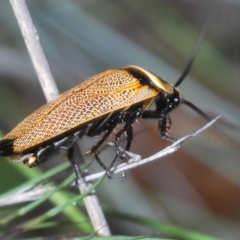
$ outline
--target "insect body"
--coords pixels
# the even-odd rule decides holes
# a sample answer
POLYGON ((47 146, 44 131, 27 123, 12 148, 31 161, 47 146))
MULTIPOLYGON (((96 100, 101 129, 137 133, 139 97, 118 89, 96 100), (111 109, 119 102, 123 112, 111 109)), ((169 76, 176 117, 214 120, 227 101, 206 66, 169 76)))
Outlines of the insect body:
POLYGON ((132 123, 138 118, 158 119, 161 136, 168 141, 175 141, 167 133, 171 123, 169 113, 180 104, 183 100, 182 96, 179 90, 151 72, 136 66, 128 66, 121 69, 112 69, 99 74, 88 79, 74 88, 67 91, 54 100, 44 105, 25 119, 3 138, 0 142, 0 156, 9 156, 13 162, 22 162, 30 167, 37 165, 60 154, 61 152, 68 151, 72 144, 84 135, 91 136, 99 135, 104 132, 103 137, 91 150, 96 159, 105 170, 109 170, 101 161, 97 153, 98 149, 119 123, 124 123, 123 127, 116 135, 116 140, 117 152, 119 155, 119 147, 118 138, 126 131, 128 135, 128 140, 126 149, 129 150, 132 139, 132 123), (156 105, 156 110, 147 110, 153 101, 156 105))

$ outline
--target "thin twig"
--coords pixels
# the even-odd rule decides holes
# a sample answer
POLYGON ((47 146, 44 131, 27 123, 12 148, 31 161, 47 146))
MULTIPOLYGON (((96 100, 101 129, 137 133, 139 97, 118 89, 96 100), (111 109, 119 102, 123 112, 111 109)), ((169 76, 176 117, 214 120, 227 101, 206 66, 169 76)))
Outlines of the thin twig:
POLYGON ((33 64, 38 77, 40 83, 47 101, 50 101, 57 97, 59 94, 57 87, 52 75, 45 55, 42 48, 37 31, 34 25, 29 12, 26 4, 24 0, 10 0, 10 2, 14 11, 15 16, 17 20, 25 42, 27 47, 33 64))
POLYGON ((41 185, 36 188, 32 189, 28 191, 21 192, 17 192, 12 195, 8 197, 1 198, 0 201, 0 205, 1 207, 6 206, 23 203, 23 202, 27 202, 34 201, 42 197, 46 194, 54 189, 56 187, 48 187, 41 185))
MULTIPOLYGON (((37 31, 34 25, 29 12, 26 4, 24 0, 10 0, 13 9, 16 17, 23 36, 31 58, 36 72, 41 85, 45 95, 47 101, 50 101, 57 97, 59 93, 56 84, 52 75, 46 58, 39 40, 39 35, 38 37, 37 31)), ((84 203, 87 210, 93 226, 95 231, 98 235, 105 236, 110 236, 110 230, 108 226, 104 215, 101 208, 97 197, 95 194, 91 194, 91 195, 84 198, 84 203), (98 225, 94 224, 97 223, 104 223, 104 227, 102 224, 100 230, 98 225)), ((81 183, 79 191, 82 192, 92 186, 91 184, 81 183)))

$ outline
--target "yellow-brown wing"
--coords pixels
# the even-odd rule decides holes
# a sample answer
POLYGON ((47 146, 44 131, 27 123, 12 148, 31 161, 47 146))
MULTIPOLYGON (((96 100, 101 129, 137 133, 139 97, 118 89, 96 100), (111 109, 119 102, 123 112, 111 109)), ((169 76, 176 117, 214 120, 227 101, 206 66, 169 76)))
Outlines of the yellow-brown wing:
POLYGON ((128 71, 119 69, 114 69, 99 74, 88 79, 74 88, 69 90, 61 95, 57 99, 46 104, 26 118, 9 133, 3 138, 14 140, 13 148, 15 153, 20 153, 26 150, 58 136, 75 128, 79 128, 93 121, 110 113, 123 109, 136 103, 153 99, 158 93, 156 90, 152 89, 147 86, 141 85, 138 79, 133 77, 128 71))

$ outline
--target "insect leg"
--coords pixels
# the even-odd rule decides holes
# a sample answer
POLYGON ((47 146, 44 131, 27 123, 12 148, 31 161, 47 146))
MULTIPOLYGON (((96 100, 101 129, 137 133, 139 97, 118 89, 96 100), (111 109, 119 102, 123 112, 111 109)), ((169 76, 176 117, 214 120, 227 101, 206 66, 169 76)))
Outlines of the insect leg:
MULTIPOLYGON (((126 130, 127 136, 127 143, 125 149, 125 150, 129 151, 130 149, 133 138, 133 129, 132 124, 129 124, 126 130)), ((126 180, 126 175, 125 171, 122 171, 121 175, 121 179, 122 181, 126 180)), ((120 150, 118 150, 120 158, 121 158, 123 162, 124 161, 124 157, 126 156, 121 155, 119 151, 120 150)), ((114 164, 115 160, 112 162, 112 166, 114 164)), ((119 143, 118 146, 119 148, 119 143)))
POLYGON ((93 155, 96 160, 99 164, 106 172, 107 176, 111 179, 112 179, 112 177, 108 167, 106 167, 106 166, 101 160, 97 153, 97 152, 100 147, 109 136, 111 133, 113 129, 106 131, 106 133, 104 135, 96 145, 92 147, 91 151, 90 151, 93 155))
MULTIPOLYGON (((125 148, 125 150, 129 150, 131 146, 131 143, 133 138, 133 134, 132 125, 136 119, 140 117, 142 112, 142 109, 140 108, 133 112, 123 112, 121 113, 122 121, 123 119, 126 123, 122 129, 116 134, 115 139, 115 143, 117 155, 116 156, 113 160, 109 168, 111 169, 115 162, 118 156, 119 157, 120 157, 123 161, 124 157, 121 152, 123 151, 120 148, 120 143, 119 145, 121 135, 125 133, 126 131, 127 135, 127 144, 125 148)), ((122 176, 121 179, 124 180, 126 179, 125 172, 122 172, 122 176)))
POLYGON ((109 170, 112 166, 112 163, 109 168, 103 163, 97 153, 97 152, 100 147, 109 136, 118 123, 125 122, 126 114, 125 112, 121 112, 115 115, 109 116, 106 118, 95 123, 92 127, 88 132, 87 136, 92 136, 102 133, 100 132, 105 132, 104 136, 102 137, 98 143, 94 146, 92 148, 90 152, 92 153, 94 157, 102 168, 106 171, 108 177, 111 178, 112 178, 111 174, 109 170))
POLYGON ((70 161, 75 173, 77 178, 76 183, 77 186, 78 184, 78 183, 81 178, 80 167, 76 158, 77 157, 79 157, 82 162, 83 160, 83 158, 81 153, 79 150, 78 154, 75 154, 75 150, 78 149, 77 143, 74 143, 67 151, 67 156, 70 161))
POLYGON ((128 151, 130 148, 132 140, 133 135, 132 126, 133 125, 127 125, 127 129, 126 130, 122 129, 116 134, 115 139, 115 143, 117 155, 112 162, 109 168, 111 168, 114 164, 117 157, 120 157, 122 159, 126 156, 123 156, 121 152, 123 151, 120 148, 120 143, 119 145, 121 135, 125 132, 127 133, 127 143, 125 149, 126 150, 128 151))
POLYGON ((132 124, 135 120, 141 116, 142 110, 141 108, 140 108, 133 112, 121 112, 114 116, 108 118, 108 121, 104 121, 104 124, 100 124, 101 128, 98 127, 91 130, 91 134, 94 134, 96 130, 97 132, 102 131, 106 131, 104 135, 98 143, 93 147, 92 148, 90 152, 92 153, 94 157, 100 165, 106 172, 108 177, 112 178, 110 170, 115 162, 118 156, 121 157, 119 142, 120 136, 125 132, 127 132, 128 136, 127 144, 125 149, 128 150, 130 149, 132 138, 132 124), (115 142, 117 154, 116 156, 113 160, 110 166, 108 167, 102 162, 97 153, 97 152, 100 147, 109 136, 118 123, 122 123, 120 122, 124 122, 126 123, 124 127, 116 134, 115 142))
POLYGON ((125 148, 125 150, 129 150, 130 149, 133 136, 132 125, 135 121, 138 118, 142 116, 143 110, 140 108, 135 111, 130 113, 125 113, 125 119, 124 119, 126 123, 124 127, 117 133, 115 138, 115 142, 117 153, 117 155, 121 157, 120 150, 119 141, 122 134, 126 132, 127 134, 127 144, 125 148))
POLYGON ((126 131, 127 135, 127 143, 125 149, 125 150, 129 151, 130 149, 133 138, 133 129, 132 125, 129 125, 129 126, 126 131))
POLYGON ((163 112, 159 114, 159 113, 154 111, 148 110, 144 110, 142 114, 142 118, 147 119, 154 119, 158 118, 159 120, 158 128, 159 128, 161 135, 162 139, 166 140, 167 141, 172 142, 172 143, 176 141, 177 140, 173 138, 168 135, 168 131, 170 128, 172 123, 169 114, 167 114, 163 112))
POLYGON ((171 119, 169 115, 168 114, 166 115, 167 114, 162 114, 161 118, 159 119, 159 123, 158 127, 160 131, 162 139, 166 140, 167 141, 172 142, 172 143, 176 141, 177 140, 173 138, 168 135, 168 132, 171 126, 171 119))

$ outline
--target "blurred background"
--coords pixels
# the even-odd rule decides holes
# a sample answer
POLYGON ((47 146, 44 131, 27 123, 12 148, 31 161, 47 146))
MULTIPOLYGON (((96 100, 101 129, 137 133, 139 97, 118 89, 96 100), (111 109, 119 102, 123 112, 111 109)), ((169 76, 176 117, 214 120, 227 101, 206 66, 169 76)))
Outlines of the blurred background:
MULTIPOLYGON (((105 0, 92 1, 72 0, 30 0, 27 4, 37 29, 53 75, 61 92, 75 86, 88 77, 108 69, 130 65, 137 65, 148 69, 172 84, 176 82, 189 60, 205 21, 209 21, 203 41, 192 70, 180 88, 185 98, 193 103, 212 118, 221 115, 217 125, 227 134, 231 144, 212 127, 198 136, 187 140, 179 151, 167 157, 127 172, 127 181, 121 182, 117 176, 112 180, 106 179, 97 190, 101 203, 119 211, 161 221, 227 239, 237 239, 240 234, 240 156, 240 93, 240 1, 202 1, 172 0, 168 1, 150 0, 115 1, 105 0)), ((45 99, 32 65, 9 1, 3 0, 0 3, 0 128, 3 135, 17 125, 22 119, 45 103, 45 99)), ((169 144, 161 140, 156 120, 140 120, 138 124, 134 124, 134 141, 131 151, 146 157, 160 150, 169 144)), ((171 136, 178 138, 191 133, 203 126, 205 122, 201 117, 185 106, 181 106, 171 114, 172 120, 171 136)), ((0 163, 0 194, 27 180, 18 170, 32 171, 21 164, 14 164, 3 159, 0 163)), ((108 217, 112 233, 121 235, 154 234, 154 232, 126 222, 120 222, 116 219, 108 217)), ((86 152, 94 143, 95 139, 86 138, 80 141, 81 152, 86 152)), ((63 159, 44 164, 43 169, 49 169, 63 159)), ((96 162, 91 167, 92 172, 101 170, 96 162)))

